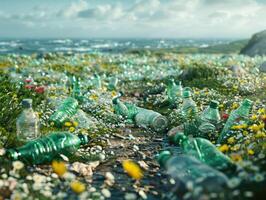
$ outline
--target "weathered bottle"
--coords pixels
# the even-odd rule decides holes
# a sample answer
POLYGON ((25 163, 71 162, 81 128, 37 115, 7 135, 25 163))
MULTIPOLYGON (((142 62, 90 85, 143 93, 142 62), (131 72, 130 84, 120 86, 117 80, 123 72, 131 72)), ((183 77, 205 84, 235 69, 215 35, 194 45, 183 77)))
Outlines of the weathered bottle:
POLYGON ((228 135, 232 126, 238 123, 244 123, 248 121, 249 113, 251 109, 252 105, 253 102, 251 100, 247 99, 245 99, 240 106, 240 107, 230 113, 230 115, 226 122, 222 131, 218 138, 217 142, 219 143, 223 143, 230 135, 228 135))
POLYGON ((134 119, 137 126, 145 128, 150 128, 157 132, 161 132, 166 130, 167 128, 168 123, 166 117, 165 117, 159 113, 152 110, 141 108, 138 107, 138 111, 134 119))
POLYGON ((185 90, 183 93, 183 103, 181 109, 182 115, 183 113, 184 118, 188 119, 193 118, 197 115, 198 111, 196 103, 194 102, 191 96, 192 96, 190 91, 189 90, 185 90))
POLYGON ((23 109, 22 113, 18 116, 16 123, 17 133, 17 138, 22 141, 25 141, 34 139, 40 136, 40 132, 39 127, 40 129, 39 122, 39 118, 37 114, 34 111, 32 107, 32 99, 23 99, 22 104, 23 109))
POLYGON ((182 86, 180 81, 178 85, 177 86, 175 82, 174 83, 174 79, 171 79, 168 84, 167 89, 167 94, 168 100, 171 105, 173 105, 177 103, 180 103, 182 100, 182 93, 183 91, 182 86))
POLYGON ((78 150, 81 145, 86 145, 89 141, 88 136, 84 135, 77 135, 77 136, 67 132, 56 132, 29 142, 24 145, 24 146, 16 148, 8 149, 6 154, 10 159, 15 160, 20 160, 28 164, 38 164, 49 163, 54 160, 58 158, 61 153, 66 156, 70 156, 78 150))
POLYGON ((198 120, 200 121, 199 124, 198 131, 199 129, 199 134, 198 136, 206 137, 209 135, 207 134, 212 134, 216 129, 217 124, 219 123, 221 118, 219 112, 218 108, 219 104, 217 101, 213 100, 212 100, 209 105, 200 115, 198 120))
POLYGON ((204 163, 209 165, 214 168, 220 170, 225 170, 234 169, 235 167, 229 157, 228 157, 217 149, 215 145, 212 144, 209 140, 202 138, 197 137, 195 138, 190 138, 182 133, 183 132, 178 132, 173 136, 169 137, 169 140, 183 149, 184 153, 188 153, 187 154, 196 158, 204 163))
POLYGON ((56 126, 59 127, 63 125, 67 120, 76 114, 78 107, 78 102, 75 98, 69 97, 62 102, 62 103, 50 117, 49 120, 51 122, 56 126))
POLYGON ((157 158, 157 160, 162 167, 164 167, 168 175, 170 175, 175 181, 177 185, 190 183, 190 188, 201 187, 203 189, 199 192, 191 193, 193 199, 200 199, 200 196, 204 194, 217 193, 223 193, 226 187, 228 182, 228 178, 221 172, 211 167, 188 155, 180 155, 174 156, 168 151, 162 151, 157 158))

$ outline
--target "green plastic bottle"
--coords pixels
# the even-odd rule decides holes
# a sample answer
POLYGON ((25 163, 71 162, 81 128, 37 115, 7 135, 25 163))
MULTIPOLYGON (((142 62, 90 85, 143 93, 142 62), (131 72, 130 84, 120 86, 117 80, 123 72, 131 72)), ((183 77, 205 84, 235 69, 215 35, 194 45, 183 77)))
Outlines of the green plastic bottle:
POLYGON ((219 112, 218 108, 219 104, 217 101, 213 100, 212 100, 209 105, 201 114, 199 118, 200 122, 199 123, 198 129, 199 133, 198 136, 204 137, 208 137, 208 134, 213 134, 216 129, 217 124, 219 123, 221 118, 219 112))
POLYGON ((116 97, 112 100, 114 108, 115 113, 122 116, 122 117, 128 121, 128 122, 133 123, 134 118, 136 115, 138 111, 137 107, 133 104, 129 103, 125 103, 121 102, 119 98, 120 98, 121 94, 120 95, 116 97))
POLYGON ((218 143, 222 143, 231 135, 228 135, 232 126, 238 123, 244 123, 248 121, 249 114, 252 106, 252 101, 248 99, 245 99, 240 106, 240 107, 230 113, 230 115, 225 124, 221 134, 219 136, 217 141, 218 143))
POLYGON ((169 82, 168 86, 167 87, 167 92, 168 100, 171 105, 173 105, 177 103, 180 103, 182 100, 182 95, 183 89, 180 81, 178 85, 177 86, 175 82, 174 83, 174 79, 171 79, 169 82))
POLYGON ((226 170, 234 168, 234 164, 232 162, 229 157, 228 157, 216 148, 216 146, 212 144, 209 140, 202 138, 197 137, 195 138, 190 138, 182 133, 183 132, 178 132, 173 136, 169 139, 175 144, 181 147, 185 153, 196 158, 204 163, 209 165, 214 168, 220 170, 226 170))
POLYGON ((198 193, 191 193, 191 199, 201 199, 200 196, 204 194, 217 193, 222 193, 224 192, 228 182, 228 178, 221 172, 211 167, 188 155, 183 154, 174 156, 168 151, 162 151, 157 157, 158 162, 166 171, 169 176, 175 180, 175 182, 179 189, 182 184, 187 187, 187 184, 190 183, 192 188, 200 187, 203 189, 198 193))
POLYGON ((145 129, 150 128, 155 131, 157 132, 161 132, 166 130, 168 125, 167 119, 159 113, 152 110, 141 108, 138 107, 138 112, 135 117, 135 124, 140 127, 147 128, 145 129))
POLYGON ((49 121, 53 123, 54 123, 55 126, 59 127, 63 125, 67 120, 76 114, 78 107, 78 102, 75 98, 69 97, 66 99, 65 99, 55 112, 50 116, 49 121))
POLYGON ((8 149, 7 151, 7 155, 10 159, 15 160, 20 160, 26 163, 31 164, 38 164, 49 163, 54 160, 58 158, 59 154, 62 154, 68 157, 78 150, 81 145, 86 145, 89 141, 88 136, 81 134, 77 136, 67 132, 55 132, 48 135, 38 139, 28 142, 24 146, 16 148, 8 149))
POLYGON ((198 111, 196 103, 194 102, 191 96, 192 96, 190 91, 189 90, 185 90, 183 93, 183 103, 181 109, 181 111, 185 119, 188 119, 193 118, 197 115, 198 111))

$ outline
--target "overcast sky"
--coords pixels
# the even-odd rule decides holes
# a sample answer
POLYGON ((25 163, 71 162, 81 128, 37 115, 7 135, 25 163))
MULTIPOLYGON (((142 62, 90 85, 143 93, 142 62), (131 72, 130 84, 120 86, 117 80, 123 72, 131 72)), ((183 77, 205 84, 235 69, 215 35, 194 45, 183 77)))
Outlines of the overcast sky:
POLYGON ((84 38, 99 37, 118 38, 122 37, 127 38, 134 38, 136 37, 147 38, 248 38, 253 33, 266 29, 266 0, 0 0, 0 37, 37 38, 46 38, 50 37, 65 38, 84 38))

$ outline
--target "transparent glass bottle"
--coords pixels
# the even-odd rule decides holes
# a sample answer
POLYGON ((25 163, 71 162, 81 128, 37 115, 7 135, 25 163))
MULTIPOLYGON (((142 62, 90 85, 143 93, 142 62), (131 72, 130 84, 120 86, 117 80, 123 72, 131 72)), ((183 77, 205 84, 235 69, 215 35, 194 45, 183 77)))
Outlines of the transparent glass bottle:
POLYGON ((22 141, 26 141, 34 139, 40 136, 40 131, 39 118, 37 114, 38 113, 35 113, 32 107, 32 99, 23 99, 22 104, 23 109, 22 113, 18 116, 16 123, 17 133, 17 138, 22 141))

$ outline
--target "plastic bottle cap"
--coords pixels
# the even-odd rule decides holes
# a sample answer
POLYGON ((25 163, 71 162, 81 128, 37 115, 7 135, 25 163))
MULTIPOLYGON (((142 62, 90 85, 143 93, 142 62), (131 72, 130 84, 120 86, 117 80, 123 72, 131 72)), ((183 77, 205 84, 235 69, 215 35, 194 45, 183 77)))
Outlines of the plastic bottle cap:
POLYGON ((78 134, 78 136, 81 142, 81 146, 82 145, 88 144, 90 140, 89 136, 81 134, 78 134))
POLYGON ((183 141, 187 139, 187 138, 186 134, 185 136, 183 132, 177 132, 174 136, 173 141, 175 144, 180 146, 181 145, 183 141))
POLYGON ((214 100, 212 100, 209 105, 211 106, 209 107, 214 109, 218 108, 219 102, 214 100))
POLYGON ((253 102, 252 101, 248 99, 244 99, 242 105, 247 106, 248 106, 252 105, 253 102))
POLYGON ((163 151, 158 155, 157 159, 158 163, 162 166, 164 166, 165 165, 167 160, 171 157, 171 155, 170 151, 163 151))
POLYGON ((191 92, 189 90, 185 90, 183 93, 183 97, 186 98, 192 97, 191 96, 191 92))
POLYGON ((31 108, 32 106, 32 99, 23 99, 22 102, 22 106, 25 108, 31 108))

